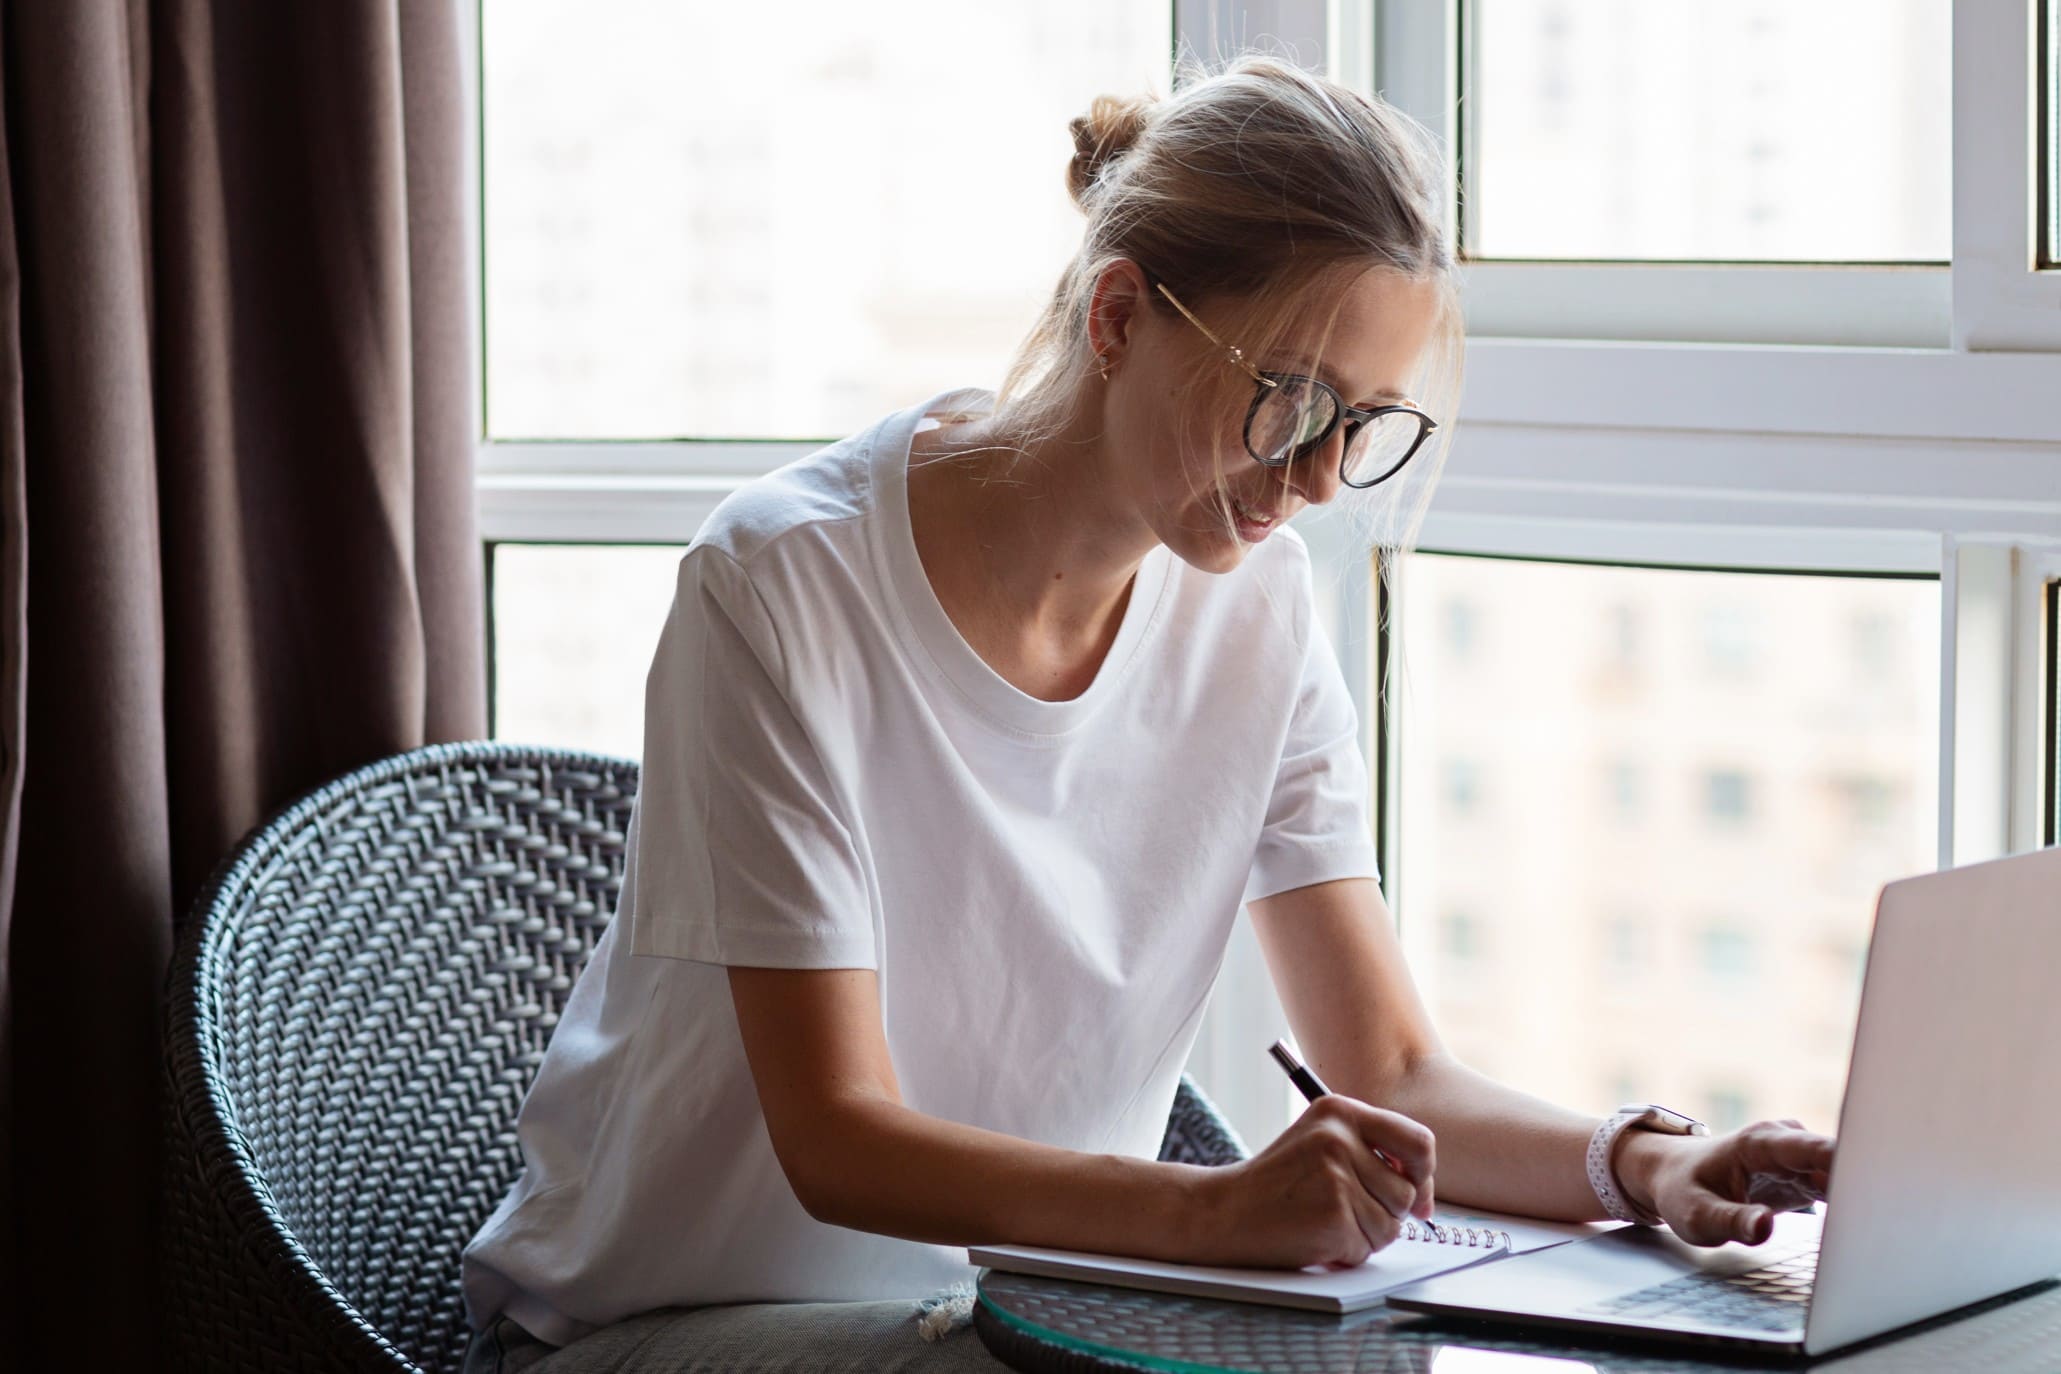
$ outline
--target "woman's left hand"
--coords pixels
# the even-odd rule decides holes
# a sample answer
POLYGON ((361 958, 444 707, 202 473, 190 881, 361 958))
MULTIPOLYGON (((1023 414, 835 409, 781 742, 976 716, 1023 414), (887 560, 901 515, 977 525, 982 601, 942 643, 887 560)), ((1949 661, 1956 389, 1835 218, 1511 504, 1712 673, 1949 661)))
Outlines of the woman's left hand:
POLYGON ((1633 1130, 1619 1137, 1618 1176, 1634 1199, 1660 1215, 1678 1237, 1697 1245, 1765 1242, 1773 1232, 1774 1214, 1824 1198, 1835 1145, 1832 1138, 1806 1130, 1796 1119, 1757 1122, 1721 1137, 1683 1137, 1633 1130))

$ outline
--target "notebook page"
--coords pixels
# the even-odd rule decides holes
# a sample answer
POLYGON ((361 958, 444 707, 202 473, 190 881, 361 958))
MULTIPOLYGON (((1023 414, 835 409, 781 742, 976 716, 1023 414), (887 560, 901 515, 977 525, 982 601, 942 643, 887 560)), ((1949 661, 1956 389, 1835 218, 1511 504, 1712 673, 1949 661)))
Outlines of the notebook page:
POLYGON ((1014 1272, 1168 1292, 1337 1312, 1353 1311, 1376 1304, 1389 1290, 1507 1253, 1503 1248, 1399 1242, 1376 1253, 1361 1265, 1346 1270, 1288 1270, 1203 1266, 1039 1247, 993 1246, 968 1248, 969 1262, 1014 1272))

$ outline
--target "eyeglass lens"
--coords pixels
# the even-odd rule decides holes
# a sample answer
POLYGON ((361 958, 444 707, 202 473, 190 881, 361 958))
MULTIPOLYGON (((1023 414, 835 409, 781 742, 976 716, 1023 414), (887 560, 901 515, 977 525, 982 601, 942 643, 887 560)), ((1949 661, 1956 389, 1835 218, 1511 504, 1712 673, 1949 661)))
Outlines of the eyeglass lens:
MULTIPOLYGON (((1293 461, 1306 446, 1325 437, 1339 409, 1331 391, 1303 379, 1282 379, 1279 385, 1260 395, 1247 424, 1247 444, 1254 457, 1266 465, 1281 466, 1293 461)), ((1413 414, 1398 411, 1376 416, 1360 424, 1350 438, 1343 465, 1343 479, 1350 484, 1368 483, 1387 475, 1408 457, 1421 436, 1421 423, 1413 414)))

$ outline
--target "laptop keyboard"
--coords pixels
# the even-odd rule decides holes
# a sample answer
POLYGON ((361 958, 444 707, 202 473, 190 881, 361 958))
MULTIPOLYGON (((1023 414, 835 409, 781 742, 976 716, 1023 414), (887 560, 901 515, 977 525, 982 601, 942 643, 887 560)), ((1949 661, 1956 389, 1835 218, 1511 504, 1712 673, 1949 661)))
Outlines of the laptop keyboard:
POLYGON ((1585 1312, 1644 1321, 1668 1319, 1760 1331, 1802 1330, 1819 1257, 1815 1238, 1812 1243, 1758 1268, 1731 1275, 1694 1273, 1585 1306, 1585 1312))

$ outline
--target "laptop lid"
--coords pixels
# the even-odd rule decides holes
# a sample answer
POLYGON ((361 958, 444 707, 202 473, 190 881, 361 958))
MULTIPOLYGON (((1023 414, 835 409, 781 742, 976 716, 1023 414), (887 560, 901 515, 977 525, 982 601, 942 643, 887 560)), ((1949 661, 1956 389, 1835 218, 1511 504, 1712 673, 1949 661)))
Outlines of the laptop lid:
POLYGON ((2053 1091, 2061 1065, 2061 849, 2049 849, 1890 883, 1880 898, 1839 1129, 1815 1289, 1805 1333, 1806 1351, 1821 1352, 2061 1273, 2061 1094, 2053 1091))

